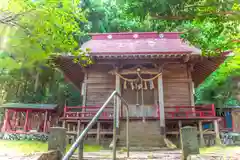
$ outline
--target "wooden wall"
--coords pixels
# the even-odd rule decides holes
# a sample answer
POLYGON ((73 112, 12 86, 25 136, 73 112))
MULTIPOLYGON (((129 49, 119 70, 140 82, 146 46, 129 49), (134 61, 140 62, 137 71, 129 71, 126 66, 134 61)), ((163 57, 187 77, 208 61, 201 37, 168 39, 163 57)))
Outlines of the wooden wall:
MULTIPOLYGON (((186 64, 169 64, 164 66, 163 75, 163 79, 164 103, 165 107, 170 106, 188 106, 193 105, 192 84, 192 80, 191 75, 186 64)), ((102 105, 107 99, 110 95, 115 89, 115 76, 107 73, 114 68, 110 65, 98 65, 96 64, 87 69, 87 78, 86 83, 87 81, 86 94, 86 106, 91 106, 102 105)))
MULTIPOLYGON (((86 97, 86 106, 90 106, 103 105, 103 104, 115 89, 115 76, 108 73, 108 71, 112 69, 112 66, 108 65, 94 65, 88 69, 86 75, 87 73, 87 78, 86 97)), ((111 104, 108 105, 111 106, 111 104)))
POLYGON ((170 106, 187 106, 191 105, 191 98, 192 94, 190 90, 192 90, 191 83, 191 74, 189 74, 187 65, 185 64, 169 64, 164 67, 163 76, 163 81, 164 103, 165 107, 170 106))

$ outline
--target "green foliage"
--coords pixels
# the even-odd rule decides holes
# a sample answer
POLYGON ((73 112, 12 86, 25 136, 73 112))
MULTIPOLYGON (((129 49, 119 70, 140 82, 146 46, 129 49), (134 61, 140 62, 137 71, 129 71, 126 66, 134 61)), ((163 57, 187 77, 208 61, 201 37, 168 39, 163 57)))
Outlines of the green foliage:
POLYGON ((240 105, 240 101, 237 99, 237 95, 239 95, 240 88, 236 86, 236 81, 233 81, 233 78, 238 77, 240 76, 240 62, 239 49, 235 49, 237 50, 234 50, 235 56, 231 57, 230 57, 214 72, 196 89, 196 102, 197 104, 212 103, 216 104, 219 108, 223 107, 240 105))
MULTIPOLYGON (((43 63, 52 55, 58 55, 62 53, 70 53, 76 56, 80 53, 86 53, 79 49, 78 37, 84 34, 80 26, 79 22, 86 23, 87 21, 82 10, 79 6, 80 2, 79 0, 71 1, 67 0, 55 1, 36 1, 28 0, 22 1, 14 0, 10 0, 7 9, 2 9, 4 10, 3 14, 7 14, 9 18, 1 21, 5 24, 1 27, 6 27, 10 28, 8 33, 3 33, 8 39, 4 51, 9 54, 1 59, 1 68, 7 68, 11 65, 11 69, 23 67, 24 68, 30 68, 36 64, 43 63)), ((85 54, 81 54, 82 59, 86 60, 85 54)))
POLYGON ((80 91, 72 86, 72 84, 67 84, 64 79, 63 75, 55 70, 50 68, 45 68, 36 72, 36 70, 23 69, 19 70, 13 70, 10 72, 3 74, 1 74, 0 78, 1 90, 6 92, 7 94, 4 101, 17 103, 19 102, 22 103, 53 103, 63 105, 67 101, 71 101, 74 97, 74 105, 80 105, 81 103, 80 95, 80 91), (36 75, 40 76, 37 81, 36 75))
POLYGON ((231 0, 224 1, 214 0, 157 0, 153 1, 145 0, 126 0, 125 7, 128 14, 138 17, 143 20, 149 19, 150 23, 153 22, 152 25, 156 27, 152 30, 159 31, 179 31, 184 33, 183 38, 188 41, 192 44, 199 47, 205 55, 214 55, 219 54, 224 51, 234 48, 232 41, 235 37, 240 31, 239 25, 240 15, 240 5, 237 1, 231 0))
POLYGON ((22 134, 6 133, 1 133, 0 139, 7 140, 13 140, 17 141, 15 140, 28 141, 39 141, 46 142, 48 139, 48 135, 46 134, 38 134, 40 133, 34 134, 35 133, 31 134, 22 134))
MULTIPOLYGON (((143 31, 179 31, 184 33, 182 37, 194 45, 202 49, 204 55, 216 55, 223 51, 239 48, 239 44, 232 41, 240 39, 239 34, 239 15, 240 5, 234 0, 223 1, 215 0, 141 0, 92 0, 72 1, 66 0, 54 1, 10 0, 7 8, 3 8, 5 16, 0 17, 0 21, 3 25, 0 28, 0 32, 9 39, 1 45, 4 52, 0 54, 0 68, 6 68, 0 78, 2 82, 0 87, 7 91, 7 95, 3 93, 7 101, 24 102, 37 102, 41 103, 54 102, 62 103, 66 98, 62 97, 71 97, 71 101, 78 103, 80 100, 76 98, 79 93, 73 94, 71 88, 65 84, 59 74, 51 69, 43 70, 38 68, 48 65, 47 61, 50 56, 62 53, 71 53, 76 56, 85 51, 78 50, 78 46, 90 38, 84 34, 90 32, 99 32, 103 33, 108 32, 143 31), (39 82, 37 82, 37 76, 39 76, 39 82), (38 87, 36 91, 36 83, 38 87)), ((200 101, 211 102, 224 97, 228 93, 222 88, 229 88, 229 86, 222 86, 222 82, 226 81, 228 75, 238 74, 239 58, 234 58, 225 62, 219 70, 206 80, 204 84, 197 89, 197 98, 202 97, 200 101)), ((82 54, 80 59, 90 63, 90 59, 82 54)))

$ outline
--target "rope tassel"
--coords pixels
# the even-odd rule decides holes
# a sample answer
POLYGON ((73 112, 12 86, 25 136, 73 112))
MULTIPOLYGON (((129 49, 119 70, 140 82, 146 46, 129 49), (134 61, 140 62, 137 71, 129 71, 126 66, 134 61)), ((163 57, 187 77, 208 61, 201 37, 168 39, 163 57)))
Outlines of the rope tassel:
POLYGON ((124 88, 126 91, 127 87, 127 81, 124 81, 124 88))
POLYGON ((131 86, 132 90, 134 90, 134 86, 133 82, 131 82, 131 86))
POLYGON ((152 80, 150 82, 150 88, 151 90, 154 89, 154 84, 152 80))
POLYGON ((145 82, 144 80, 144 90, 147 90, 148 89, 147 84, 146 80, 145 82))

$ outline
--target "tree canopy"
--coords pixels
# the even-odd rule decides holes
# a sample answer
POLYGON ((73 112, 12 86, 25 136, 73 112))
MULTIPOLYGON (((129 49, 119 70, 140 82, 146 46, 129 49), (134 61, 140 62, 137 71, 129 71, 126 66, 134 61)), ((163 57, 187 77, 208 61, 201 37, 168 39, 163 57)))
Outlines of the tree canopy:
POLYGON ((87 23, 83 10, 79 6, 80 2, 79 0, 71 1, 67 0, 55 1, 43 1, 41 0, 37 1, 27 0, 23 1, 15 0, 9 0, 7 8, 3 8, 2 17, 1 15, 0 21, 2 24, 2 33, 8 39, 3 49, 6 56, 1 58, 1 68, 7 67, 9 70, 10 66, 14 68, 32 67, 33 64, 40 63, 47 60, 50 56, 58 54, 69 53, 76 55, 78 55, 85 52, 79 50, 79 37, 83 35, 84 31, 81 27, 81 23, 87 23), (4 31, 8 30, 7 33, 4 31))
MULTIPOLYGON (((182 38, 201 49, 205 55, 218 55, 227 50, 234 50, 238 54, 239 43, 235 41, 240 39, 240 27, 239 23, 240 17, 240 6, 237 0, 165 0, 81 0, 76 0, 72 1, 66 0, 53 1, 45 0, 27 0, 23 1, 15 0, 10 0, 2 8, 2 12, 0 15, 0 30, 2 37, 8 37, 0 39, 1 43, 0 66, 1 69, 5 68, 7 71, 1 73, 1 80, 6 83, 1 83, 1 87, 5 90, 16 90, 16 88, 21 88, 15 95, 21 96, 17 98, 12 98, 19 101, 31 101, 45 102, 56 101, 56 97, 51 100, 43 99, 36 97, 40 95, 47 97, 61 93, 68 88, 62 77, 51 68, 45 66, 49 57, 66 53, 71 53, 77 56, 81 53, 81 60, 86 60, 90 63, 90 59, 85 56, 85 51, 79 50, 79 46, 88 39, 87 33, 96 32, 104 33, 108 32, 141 31, 176 31, 183 32, 182 38), (34 95, 31 97, 24 97, 20 95, 34 95), (35 91, 36 86, 41 86, 35 91), (55 89, 62 88, 61 91, 55 89), (10 77, 11 81, 6 80, 10 77), (48 80, 45 84, 46 78, 48 80)), ((220 85, 214 85, 225 81, 227 78, 226 74, 235 73, 238 69, 239 58, 234 58, 227 61, 222 66, 230 63, 231 69, 224 67, 220 67, 219 71, 213 73, 212 78, 208 78, 203 86, 199 87, 197 94, 200 95, 209 94, 220 85)), ((10 101, 12 96, 8 95, 6 99, 10 101)), ((212 97, 220 97, 215 95, 212 97)))

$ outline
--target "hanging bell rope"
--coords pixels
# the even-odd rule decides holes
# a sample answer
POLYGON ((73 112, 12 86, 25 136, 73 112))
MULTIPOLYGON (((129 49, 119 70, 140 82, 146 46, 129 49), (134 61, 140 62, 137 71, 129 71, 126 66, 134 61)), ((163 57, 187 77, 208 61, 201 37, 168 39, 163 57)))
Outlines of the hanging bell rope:
MULTIPOLYGON (((144 108, 144 97, 143 88, 142 86, 141 91, 142 105, 141 109, 142 107, 142 119, 144 123, 145 121, 144 108)), ((143 84, 143 80, 141 80, 141 84, 143 84)))
POLYGON ((157 78, 163 74, 161 73, 160 73, 155 76, 151 78, 146 79, 142 78, 142 76, 140 74, 140 69, 137 69, 136 75, 137 73, 138 78, 132 79, 126 78, 116 72, 114 73, 122 79, 124 80, 124 88, 127 88, 127 84, 125 83, 129 82, 130 82, 130 83, 132 90, 136 89, 137 91, 137 96, 136 98, 137 104, 135 105, 139 106, 139 104, 138 99, 139 101, 138 94, 139 96, 138 92, 141 88, 141 97, 142 105, 141 103, 142 107, 141 105, 142 118, 143 122, 145 122, 144 107, 144 94, 143 90, 145 89, 146 91, 147 87, 147 83, 145 82, 150 82, 150 89, 153 89, 154 87, 153 81, 157 78), (136 82, 134 86, 134 82, 135 82, 140 79, 140 83, 139 86, 136 82))
MULTIPOLYGON (((147 79, 142 78, 139 72, 137 72, 138 77, 144 81, 152 81, 156 79, 157 78, 163 74, 161 73, 160 73, 155 76, 151 78, 147 79)), ((133 79, 126 78, 116 72, 114 73, 117 75, 122 79, 129 82, 133 82, 137 80, 137 78, 133 79)))

